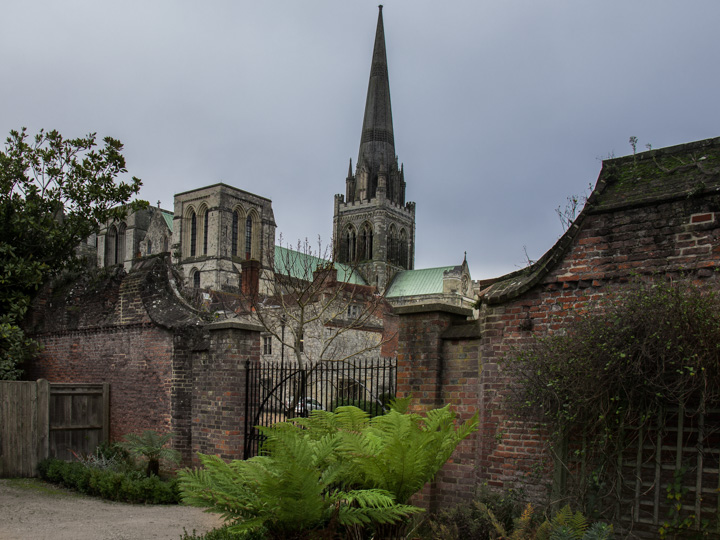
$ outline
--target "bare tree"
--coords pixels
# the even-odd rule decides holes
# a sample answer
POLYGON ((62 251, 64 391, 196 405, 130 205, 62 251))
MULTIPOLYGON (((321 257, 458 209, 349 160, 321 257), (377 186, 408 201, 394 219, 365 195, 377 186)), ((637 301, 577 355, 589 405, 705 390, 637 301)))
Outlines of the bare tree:
MULTIPOLYGON (((330 247, 323 248, 320 239, 315 250, 307 240, 298 243, 294 250, 282 245, 275 247, 274 278, 261 284, 257 276, 243 268, 242 305, 235 311, 237 315, 262 327, 264 354, 270 354, 273 360, 281 359, 280 379, 273 381, 267 389, 271 393, 278 389, 275 405, 283 407, 288 417, 305 410, 304 399, 317 392, 338 397, 344 389, 334 387, 337 382, 319 380, 316 375, 324 372, 325 363, 334 363, 341 372, 347 371, 347 383, 357 388, 364 387, 366 380, 354 380, 351 360, 364 361, 374 360, 381 355, 383 345, 395 337, 386 324, 391 307, 375 287, 366 285, 355 266, 332 262, 330 247), (310 379, 321 385, 323 390, 307 386, 310 379), (270 340, 270 348, 265 340, 270 340)), ((371 394, 370 399, 377 400, 379 396, 371 394)))
POLYGON ((582 194, 569 196, 564 207, 558 206, 555 211, 561 223, 563 232, 567 231, 584 207, 593 189, 593 185, 589 183, 586 192, 582 194))
POLYGON ((315 251, 306 239, 293 249, 280 245, 275 251, 275 275, 269 290, 263 291, 243 283, 244 316, 258 324, 283 347, 301 370, 320 362, 337 361, 367 357, 371 354, 378 355, 383 344, 393 337, 384 333, 384 320, 390 309, 384 298, 375 287, 366 285, 354 266, 332 262, 328 248, 323 249, 320 239, 315 251))

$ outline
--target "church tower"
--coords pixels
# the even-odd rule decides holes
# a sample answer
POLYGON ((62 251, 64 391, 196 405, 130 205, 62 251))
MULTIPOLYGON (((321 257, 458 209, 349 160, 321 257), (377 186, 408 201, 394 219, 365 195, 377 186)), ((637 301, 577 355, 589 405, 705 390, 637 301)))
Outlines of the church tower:
POLYGON ((334 250, 335 260, 343 263, 356 264, 359 271, 368 283, 384 291, 396 272, 414 268, 415 202, 405 202, 405 189, 404 172, 402 166, 398 167, 398 160, 395 152, 391 104, 382 12, 380 5, 358 157, 354 175, 351 160, 346 181, 346 193, 335 195, 333 226, 334 250))

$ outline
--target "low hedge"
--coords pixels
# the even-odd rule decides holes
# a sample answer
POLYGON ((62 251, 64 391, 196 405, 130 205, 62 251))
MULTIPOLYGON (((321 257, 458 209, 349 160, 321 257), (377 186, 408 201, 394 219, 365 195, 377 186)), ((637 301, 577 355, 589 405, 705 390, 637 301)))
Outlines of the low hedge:
POLYGON ((177 479, 165 481, 156 476, 147 477, 142 473, 137 471, 124 473, 118 472, 108 469, 90 467, 78 462, 67 462, 53 458, 49 458, 39 463, 39 473, 41 478, 52 483, 59 484, 82 493, 115 501, 135 503, 164 504, 176 504, 180 502, 180 498, 177 479))

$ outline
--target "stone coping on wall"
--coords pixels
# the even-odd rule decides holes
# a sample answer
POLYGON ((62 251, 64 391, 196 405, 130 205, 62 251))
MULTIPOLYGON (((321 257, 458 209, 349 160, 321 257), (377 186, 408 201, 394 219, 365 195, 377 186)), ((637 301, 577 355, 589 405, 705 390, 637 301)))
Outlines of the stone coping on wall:
POLYGON ((442 339, 478 339, 482 337, 481 327, 478 320, 471 320, 469 321, 457 322, 446 329, 441 336, 442 339))
POLYGON ((245 321, 241 321, 236 319, 229 319, 227 320, 223 320, 211 323, 205 327, 208 331, 227 330, 227 329, 251 331, 261 332, 265 330, 263 326, 253 323, 245 321))
POLYGON ((397 306, 393 308, 393 313, 397 315, 404 315, 435 312, 439 312, 453 314, 468 317, 472 317, 473 313, 472 309, 463 307, 439 303, 426 303, 397 306))

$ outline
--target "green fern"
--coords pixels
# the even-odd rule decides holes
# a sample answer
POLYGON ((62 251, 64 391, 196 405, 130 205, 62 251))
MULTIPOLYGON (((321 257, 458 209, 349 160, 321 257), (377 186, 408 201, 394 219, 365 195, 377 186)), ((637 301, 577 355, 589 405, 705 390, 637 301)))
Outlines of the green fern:
POLYGON ((583 537, 583 540, 610 540, 613 536, 613 529, 612 525, 606 523, 600 522, 596 522, 590 526, 583 537))
MULTIPOLYGON (((429 411, 425 417, 415 414, 403 414, 393 409, 387 414, 369 419, 363 429, 341 430, 339 449, 352 464, 345 483, 366 487, 377 487, 393 493, 399 503, 405 503, 430 480, 449 458, 459 443, 477 428, 477 414, 459 427, 455 425, 455 413, 448 407, 429 411)), ((341 410, 338 415, 356 415, 357 411, 341 410)))
POLYGON ((145 458, 147 462, 146 474, 148 477, 152 475, 159 476, 160 462, 165 461, 176 464, 180 461, 180 454, 175 450, 164 446, 175 436, 171 433, 167 433, 162 435, 152 430, 147 430, 140 434, 132 433, 125 436, 121 446, 131 454, 145 458))
POLYGON ((485 504, 476 502, 477 507, 489 518, 500 539, 519 540, 611 540, 613 533, 612 525, 600 522, 595 523, 588 527, 587 518, 580 512, 573 513, 568 505, 559 510, 551 519, 544 522, 535 531, 533 525, 534 508, 528 503, 521 516, 515 520, 514 527, 512 534, 508 534, 503 526, 495 517, 493 513, 485 504))
POLYGON ((260 429, 265 438, 261 455, 247 460, 227 463, 216 457, 200 455, 203 469, 180 471, 180 489, 185 502, 220 514, 231 526, 228 530, 240 533, 265 531, 269 537, 287 537, 315 530, 331 535, 342 530, 357 533, 365 528, 385 532, 401 528, 410 516, 423 510, 406 503, 443 465, 460 441, 477 428, 477 416, 457 427, 455 415, 448 407, 428 412, 427 416, 399 413, 405 402, 401 403, 387 414, 370 419, 367 413, 355 407, 338 407, 334 412, 312 411, 310 416, 260 429))
POLYGON ((333 523, 343 527, 376 523, 394 523, 422 510, 416 507, 396 504, 391 494, 382 490, 343 490, 335 488, 346 466, 336 457, 337 435, 327 432, 317 439, 307 430, 291 424, 279 424, 261 431, 267 437, 262 455, 246 461, 237 460, 226 463, 218 457, 199 455, 204 469, 180 471, 179 475, 182 497, 187 504, 206 508, 221 515, 225 521, 232 524, 229 531, 242 533, 266 530, 271 536, 284 537, 303 531, 323 528, 333 523))
POLYGON ((580 511, 573 513, 569 505, 562 508, 553 516, 551 520, 546 520, 538 529, 536 535, 536 540, 606 540, 612 538, 612 526, 604 523, 596 523, 590 528, 586 517, 580 511))
POLYGON ((524 540, 532 537, 533 513, 533 509, 532 505, 528 503, 519 518, 515 522, 515 528, 511 538, 514 540, 524 540))

